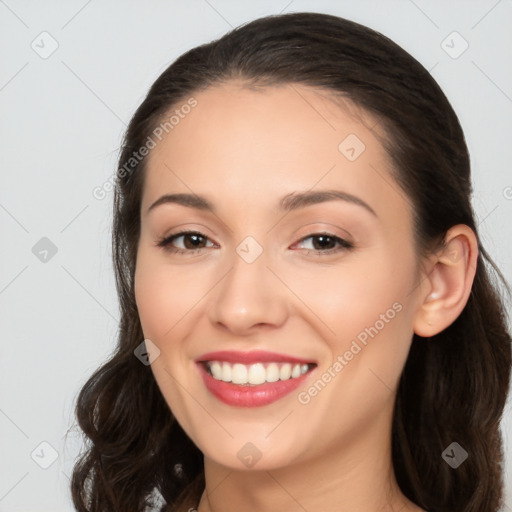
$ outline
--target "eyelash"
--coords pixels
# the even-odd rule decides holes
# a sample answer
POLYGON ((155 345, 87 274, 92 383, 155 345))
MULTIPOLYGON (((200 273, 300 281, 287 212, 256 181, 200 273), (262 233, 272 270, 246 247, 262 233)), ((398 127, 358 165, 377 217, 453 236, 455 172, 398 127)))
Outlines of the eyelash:
MULTIPOLYGON (((354 249, 354 245, 350 242, 337 236, 327 232, 322 232, 318 233, 314 233, 303 238, 298 242, 302 242, 310 238, 327 237, 331 239, 338 244, 338 249, 328 249, 324 250, 308 249, 306 254, 314 253, 317 255, 329 255, 343 251, 348 251, 354 249)), ((196 235, 208 240, 210 239, 201 233, 196 231, 183 231, 161 239, 157 242, 157 246, 162 248, 167 251, 177 254, 194 254, 206 247, 202 247, 194 249, 183 249, 174 247, 170 244, 178 238, 190 235, 196 235)))

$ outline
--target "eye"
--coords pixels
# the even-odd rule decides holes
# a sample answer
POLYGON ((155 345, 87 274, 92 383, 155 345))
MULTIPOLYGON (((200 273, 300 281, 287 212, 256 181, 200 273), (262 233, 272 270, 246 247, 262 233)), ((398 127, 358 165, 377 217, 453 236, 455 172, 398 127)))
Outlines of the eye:
POLYGON ((303 245, 303 249, 307 250, 307 253, 312 252, 319 254, 330 254, 346 250, 350 250, 354 248, 354 245, 350 242, 330 233, 317 233, 308 236, 302 239, 298 243, 298 245, 303 245))
POLYGON ((190 232, 180 232, 169 236, 158 241, 157 246, 162 247, 168 251, 178 253, 192 253, 204 248, 213 247, 216 245, 206 236, 199 232, 188 231, 190 232))
MULTIPOLYGON (((167 251, 181 254, 198 252, 202 249, 217 247, 207 236, 199 232, 190 231, 173 234, 158 241, 156 246, 164 248, 167 251)), ((311 252, 319 255, 336 253, 345 250, 353 249, 354 245, 350 242, 335 235, 328 233, 316 233, 303 238, 295 245, 302 245, 307 254, 311 252)))

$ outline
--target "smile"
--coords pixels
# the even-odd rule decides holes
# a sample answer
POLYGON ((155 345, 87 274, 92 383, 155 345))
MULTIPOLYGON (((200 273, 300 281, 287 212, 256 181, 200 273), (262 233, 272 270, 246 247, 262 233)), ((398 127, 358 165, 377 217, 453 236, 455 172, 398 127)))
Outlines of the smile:
POLYGON ((196 362, 207 390, 215 397, 226 404, 238 407, 257 407, 270 404, 288 395, 304 382, 313 373, 316 363, 290 356, 262 351, 245 352, 223 351, 203 355, 196 362))
POLYGON ((212 377, 217 380, 240 385, 259 385, 266 382, 271 383, 279 381, 284 381, 297 378, 309 371, 313 365, 307 364, 297 364, 273 362, 267 363, 260 362, 249 365, 238 363, 233 364, 228 362, 212 361, 207 361, 206 367, 212 377))

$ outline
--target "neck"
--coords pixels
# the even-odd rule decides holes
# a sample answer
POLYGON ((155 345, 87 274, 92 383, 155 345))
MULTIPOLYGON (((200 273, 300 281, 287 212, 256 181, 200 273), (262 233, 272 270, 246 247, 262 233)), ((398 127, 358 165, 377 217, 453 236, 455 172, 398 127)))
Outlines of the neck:
POLYGON ((376 512, 399 511, 403 512, 422 511, 402 494, 397 484, 392 465, 390 427, 384 436, 388 442, 383 443, 382 423, 376 421, 373 426, 374 431, 344 441, 340 448, 303 461, 275 469, 242 471, 227 468, 205 457, 205 488, 197 512, 259 512, 263 510, 284 510, 296 512, 351 512, 355 511, 376 512))

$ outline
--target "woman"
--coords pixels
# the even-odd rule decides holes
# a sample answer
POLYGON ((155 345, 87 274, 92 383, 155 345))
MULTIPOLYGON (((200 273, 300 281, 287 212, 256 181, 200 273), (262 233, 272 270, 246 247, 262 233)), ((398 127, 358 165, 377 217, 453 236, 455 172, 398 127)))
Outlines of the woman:
POLYGON ((296 13, 259 19, 182 55, 157 79, 129 125, 122 150, 114 201, 113 250, 122 317, 117 352, 88 381, 77 399, 77 420, 91 443, 73 470, 72 489, 75 506, 79 511, 139 511, 156 507, 160 495, 164 510, 245 511, 498 511, 502 498, 502 445, 499 428, 510 376, 511 346, 503 305, 489 270, 501 275, 482 248, 470 202, 471 188, 468 152, 458 119, 438 85, 418 62, 386 37, 356 23, 325 14, 296 13))

